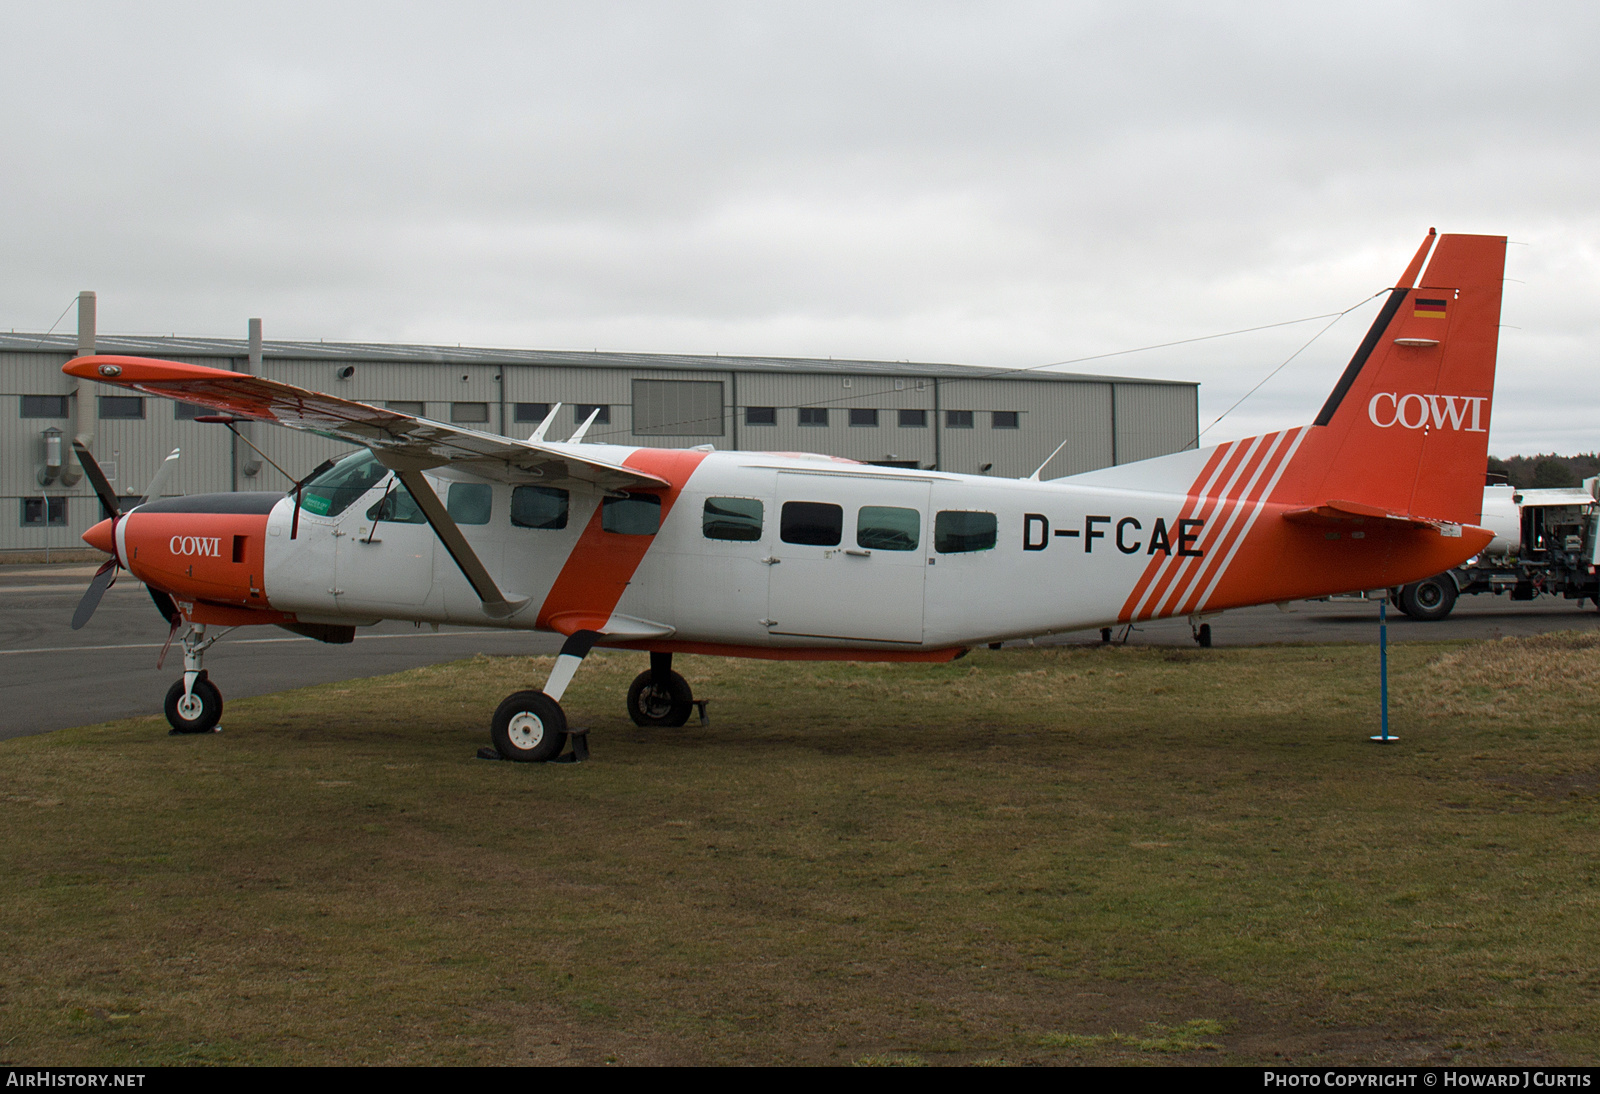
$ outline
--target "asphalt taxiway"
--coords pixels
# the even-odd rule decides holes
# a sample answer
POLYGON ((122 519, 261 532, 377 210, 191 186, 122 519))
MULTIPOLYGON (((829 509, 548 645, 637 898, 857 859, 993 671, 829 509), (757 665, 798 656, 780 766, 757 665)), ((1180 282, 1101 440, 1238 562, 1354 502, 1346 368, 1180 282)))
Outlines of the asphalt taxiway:
MULTIPOLYGON (((91 622, 79 632, 70 630, 70 618, 96 567, 64 563, 47 566, 0 565, 0 739, 137 715, 158 714, 168 686, 181 674, 181 654, 174 649, 160 671, 155 666, 168 630, 141 584, 126 574, 107 592, 91 622)), ((301 686, 379 675, 484 654, 502 656, 550 655, 560 650, 560 637, 485 628, 417 627, 407 623, 385 623, 361 630, 350 645, 328 646, 269 626, 233 632, 208 651, 205 662, 226 701, 301 686)), ((1462 597, 1449 620, 1420 624, 1390 609, 1388 637, 1391 642, 1493 638, 1600 627, 1600 614, 1591 603, 1550 599, 1514 603, 1503 597, 1462 597)), ((1279 643, 1378 642, 1378 606, 1374 601, 1334 600, 1292 603, 1286 612, 1270 606, 1231 612, 1209 619, 1214 646, 1243 646, 1279 643)), ((1195 647, 1189 624, 1181 619, 1114 628, 1113 641, 1137 645, 1195 647)), ((1098 630, 1038 639, 1039 645, 1098 644, 1098 630)))

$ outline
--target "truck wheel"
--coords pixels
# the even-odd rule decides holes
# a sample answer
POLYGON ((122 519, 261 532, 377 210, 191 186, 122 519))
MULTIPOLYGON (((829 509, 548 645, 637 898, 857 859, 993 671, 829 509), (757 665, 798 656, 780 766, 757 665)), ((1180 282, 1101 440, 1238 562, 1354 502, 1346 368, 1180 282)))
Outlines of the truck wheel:
POLYGON ((1451 612, 1458 596, 1454 582, 1447 576, 1440 575, 1403 587, 1400 597, 1400 607, 1405 614, 1419 621, 1436 621, 1445 619, 1451 612))

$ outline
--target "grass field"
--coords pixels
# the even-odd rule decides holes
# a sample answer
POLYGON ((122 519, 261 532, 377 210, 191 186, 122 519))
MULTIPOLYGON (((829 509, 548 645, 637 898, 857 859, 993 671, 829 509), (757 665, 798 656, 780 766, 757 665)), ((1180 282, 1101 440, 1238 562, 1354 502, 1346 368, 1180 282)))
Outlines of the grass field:
POLYGON ((763 663, 680 657, 678 667, 711 702, 712 726, 643 731, 626 722, 621 695, 644 657, 597 652, 564 700, 575 724, 590 725, 594 763, 525 766, 474 759, 500 696, 543 681, 548 661, 484 659, 229 704, 220 735, 172 739, 156 717, 0 743, 0 1060, 29 1064, 316 1063, 575 1063, 1600 1062, 1596 824, 1600 809, 1600 636, 1558 635, 1472 645, 1398 647, 1391 656, 1395 745, 1375 746, 1376 664, 1371 647, 1005 650, 935 667, 763 663))

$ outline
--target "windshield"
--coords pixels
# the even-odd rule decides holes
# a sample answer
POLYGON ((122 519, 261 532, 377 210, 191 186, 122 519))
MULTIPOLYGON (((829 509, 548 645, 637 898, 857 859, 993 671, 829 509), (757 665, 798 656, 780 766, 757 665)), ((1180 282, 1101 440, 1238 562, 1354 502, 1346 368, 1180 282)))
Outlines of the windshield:
POLYGON ((388 473, 369 450, 362 449, 341 459, 331 467, 307 481, 301 492, 301 505, 306 512, 321 516, 336 516, 350 506, 388 473))

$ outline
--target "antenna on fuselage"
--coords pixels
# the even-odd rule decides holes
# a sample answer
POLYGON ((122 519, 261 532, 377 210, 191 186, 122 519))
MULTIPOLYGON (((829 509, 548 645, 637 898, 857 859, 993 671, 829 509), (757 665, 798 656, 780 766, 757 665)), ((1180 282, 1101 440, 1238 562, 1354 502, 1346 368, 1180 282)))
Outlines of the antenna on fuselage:
POLYGON ((1069 437, 1062 441, 1044 462, 1037 468, 1033 474, 1027 477, 1027 481, 1040 481, 1041 474, 1044 469, 1066 445, 1071 438, 1069 437))
POLYGON ((596 406, 591 413, 581 426, 572 434, 567 443, 572 444, 576 444, 581 442, 583 437, 599 415, 601 407, 596 406))
POLYGON ((542 442, 545 438, 545 434, 554 422, 557 415, 563 404, 557 401, 551 408, 543 420, 529 437, 529 442, 542 442))

